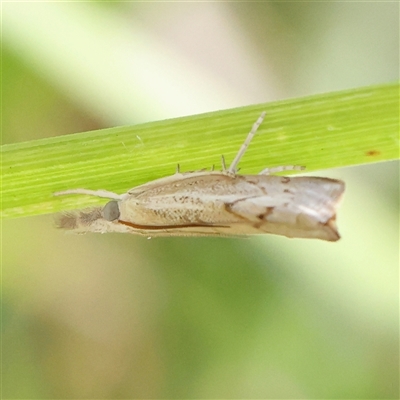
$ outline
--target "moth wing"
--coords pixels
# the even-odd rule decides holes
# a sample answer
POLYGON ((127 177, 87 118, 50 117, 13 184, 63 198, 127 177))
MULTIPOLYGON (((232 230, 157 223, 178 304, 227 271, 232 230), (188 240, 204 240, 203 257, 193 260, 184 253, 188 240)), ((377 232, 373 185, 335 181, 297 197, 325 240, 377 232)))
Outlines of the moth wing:
POLYGON ((129 195, 137 196, 147 191, 153 190, 159 188, 174 187, 175 184, 181 184, 188 179, 193 178, 204 176, 215 175, 224 175, 220 172, 215 172, 199 171, 201 172, 196 172, 176 173, 173 175, 151 181, 131 189, 126 193, 129 195))
POLYGON ((336 211, 339 205, 344 189, 344 182, 326 178, 319 178, 297 177, 279 181, 275 179, 268 179, 267 185, 259 184, 265 188, 266 195, 246 198, 230 204, 226 206, 228 210, 249 223, 261 233, 272 233, 289 237, 308 238, 317 238, 334 242, 340 238, 336 224, 336 211))

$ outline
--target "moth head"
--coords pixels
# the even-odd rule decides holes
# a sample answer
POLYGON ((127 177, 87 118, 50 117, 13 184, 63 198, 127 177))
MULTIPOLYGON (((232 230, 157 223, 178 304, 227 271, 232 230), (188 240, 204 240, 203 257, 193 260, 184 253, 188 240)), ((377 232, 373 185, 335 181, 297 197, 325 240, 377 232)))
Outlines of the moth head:
POLYGON ((102 211, 103 218, 108 221, 113 221, 119 219, 120 213, 119 205, 119 201, 113 200, 107 203, 104 207, 102 211))

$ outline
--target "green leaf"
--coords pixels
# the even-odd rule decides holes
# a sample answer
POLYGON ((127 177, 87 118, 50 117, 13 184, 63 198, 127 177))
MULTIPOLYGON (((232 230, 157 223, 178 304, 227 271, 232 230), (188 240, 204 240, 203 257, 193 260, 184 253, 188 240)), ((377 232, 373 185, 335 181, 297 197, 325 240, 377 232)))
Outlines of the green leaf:
POLYGON ((399 85, 395 83, 274 102, 168 120, 154 122, 133 126, 107 129, 2 146, 2 218, 44 214, 67 209, 84 207, 90 204, 105 203, 102 199, 86 196, 53 197, 52 192, 75 188, 102 189, 122 193, 133 187, 174 173, 178 162, 182 171, 197 170, 215 165, 219 168, 222 153, 229 165, 252 126, 262 111, 268 112, 240 165, 241 173, 254 174, 267 167, 286 165, 305 165, 309 171, 398 159, 399 155, 399 85))

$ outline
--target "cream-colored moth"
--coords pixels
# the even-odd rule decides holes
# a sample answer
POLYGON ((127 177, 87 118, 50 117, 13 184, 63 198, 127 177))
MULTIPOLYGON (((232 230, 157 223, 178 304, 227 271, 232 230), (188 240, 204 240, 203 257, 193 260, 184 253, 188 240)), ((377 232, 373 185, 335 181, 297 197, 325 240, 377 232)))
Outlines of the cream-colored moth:
POLYGON ((222 171, 203 171, 181 173, 178 168, 174 175, 152 181, 134 188, 121 195, 103 190, 72 189, 55 193, 55 195, 82 194, 112 199, 103 207, 94 207, 61 214, 58 220, 58 227, 79 233, 94 232, 104 233, 109 232, 133 233, 151 236, 239 236, 270 233, 295 238, 313 238, 336 242, 340 238, 336 225, 336 212, 345 188, 343 181, 319 177, 297 177, 271 176, 270 173, 303 168, 296 166, 277 167, 263 170, 257 175, 237 175, 237 166, 265 116, 264 111, 254 125, 230 166, 226 168, 222 157, 222 171))

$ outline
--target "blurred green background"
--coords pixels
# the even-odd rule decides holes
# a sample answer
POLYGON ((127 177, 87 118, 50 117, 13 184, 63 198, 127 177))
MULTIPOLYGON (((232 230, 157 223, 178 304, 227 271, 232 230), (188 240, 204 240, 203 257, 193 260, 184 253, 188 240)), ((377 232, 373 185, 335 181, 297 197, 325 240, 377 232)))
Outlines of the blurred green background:
MULTIPOLYGON (((117 234, 74 236, 53 229, 52 215, 2 221, 2 398, 48 399, 115 398, 315 398, 394 399, 399 397, 399 234, 398 161, 329 171, 318 174, 347 181, 346 198, 337 218, 342 239, 337 243, 268 236, 246 239, 190 238, 151 239, 117 234)), ((11 3, 2 3, 2 141, 8 143, 181 116, 275 100, 399 80, 399 3, 377 2, 160 3, 128 2, 11 3)))

